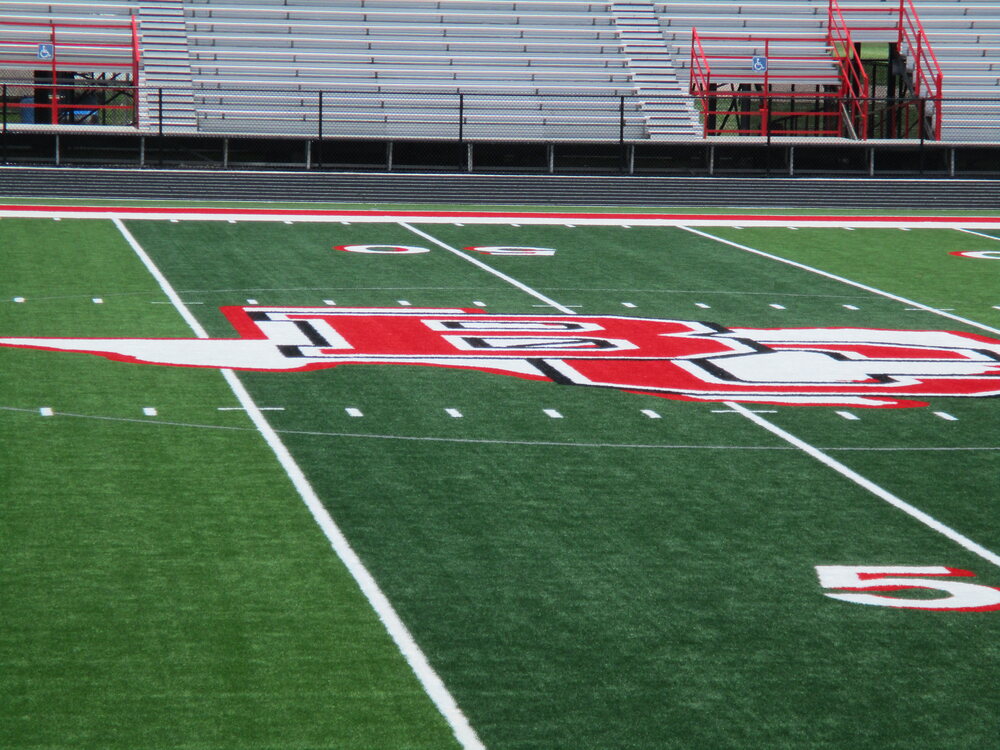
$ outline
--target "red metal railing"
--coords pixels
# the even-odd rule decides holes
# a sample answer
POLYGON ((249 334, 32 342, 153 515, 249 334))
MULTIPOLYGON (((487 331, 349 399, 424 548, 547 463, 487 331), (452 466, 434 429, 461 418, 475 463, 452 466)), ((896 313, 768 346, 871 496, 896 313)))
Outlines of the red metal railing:
POLYGON ((692 29, 692 40, 690 66, 690 79, 689 92, 696 95, 709 91, 711 82, 711 69, 700 38, 696 29, 692 29))
MULTIPOLYGON (((913 97, 922 101, 922 117, 931 117, 933 138, 939 141, 941 134, 940 106, 943 87, 943 74, 912 0, 899 0, 898 5, 878 5, 854 7, 841 9, 838 0, 830 0, 830 13, 848 17, 847 24, 851 30, 858 32, 882 32, 887 42, 894 35, 899 54, 911 62, 913 97), (926 103, 930 104, 930 112, 926 108, 926 103)), ((911 132, 910 118, 913 112, 913 108, 908 107, 904 110, 907 120, 903 132, 911 132)))
POLYGON ((0 65, 20 67, 35 70, 45 70, 51 74, 51 83, 25 82, 24 86, 47 91, 49 101, 41 103, 18 101, 5 106, 16 109, 50 110, 48 117, 54 125, 67 118, 74 119, 74 112, 131 109, 132 123, 137 125, 138 103, 137 91, 141 59, 137 18, 133 15, 128 23, 110 24, 43 23, 0 21, 0 35, 5 28, 37 29, 40 33, 30 40, 10 41, 0 39, 0 65), (93 70, 120 69, 131 73, 131 84, 117 84, 107 87, 105 91, 129 91, 132 96, 131 104, 124 105, 78 102, 75 91, 97 89, 93 86, 59 83, 58 71, 89 72, 93 70), (67 30, 119 30, 128 32, 129 43, 77 41, 60 39, 59 32, 67 30), (40 49, 43 44, 51 45, 51 57, 43 63, 42 58, 28 59, 23 53, 40 49), (14 58, 2 54, 5 49, 11 54, 21 51, 23 56, 14 58))
POLYGON ((770 70, 770 63, 816 60, 819 56, 793 55, 769 56, 771 43, 816 40, 809 37, 758 37, 730 34, 700 35, 695 28, 692 33, 690 93, 701 101, 705 135, 730 134, 779 135, 848 135, 862 140, 870 136, 870 82, 862 60, 855 47, 852 31, 877 31, 897 41, 900 54, 911 62, 913 95, 902 109, 906 119, 904 133, 912 132, 910 117, 920 117, 920 132, 924 134, 927 121, 935 141, 941 138, 942 72, 912 0, 874 6, 843 9, 837 0, 829 0, 824 58, 836 60, 839 73, 836 92, 819 91, 806 93, 772 90, 775 82, 793 83, 806 80, 805 76, 776 74, 770 70), (742 60, 749 64, 750 50, 763 48, 769 67, 758 75, 741 72, 725 81, 720 74, 713 79, 712 62, 742 60), (777 129, 771 124, 777 115, 793 120, 805 116, 832 123, 807 130, 788 128, 777 129), (716 128, 712 124, 718 115, 760 116, 758 127, 716 128), (738 55, 706 54, 704 42, 723 41, 745 44, 748 51, 738 55), (717 110, 713 103, 724 97, 730 100, 761 100, 758 107, 717 110), (838 101, 834 113, 825 108, 804 112, 793 107, 798 99, 815 101, 818 105, 832 99, 838 101), (737 82, 755 84, 760 91, 718 91, 718 85, 737 82), (788 101, 791 111, 779 111, 775 107, 779 101, 788 101))
POLYGON ((840 97, 843 105, 848 111, 856 136, 862 140, 867 139, 869 115, 866 98, 869 90, 869 80, 862 61, 855 48, 850 29, 845 21, 837 0, 830 0, 828 8, 827 44, 838 61, 841 74, 840 97))
POLYGON ((932 108, 934 140, 939 140, 941 136, 941 107, 943 83, 942 71, 911 0, 900 0, 898 45, 901 53, 907 52, 907 58, 913 60, 913 87, 915 96, 929 102, 932 108))
POLYGON ((805 76, 801 74, 780 72, 784 63, 810 63, 829 64, 831 58, 825 49, 815 54, 774 54, 774 45, 803 42, 816 43, 816 37, 792 37, 768 38, 736 34, 700 35, 695 28, 692 32, 692 45, 690 91, 701 103, 704 135, 736 134, 768 136, 822 135, 839 136, 844 134, 843 111, 840 105, 845 76, 841 70, 829 77, 829 85, 838 87, 836 91, 772 91, 772 84, 791 84, 806 82, 815 85, 822 80, 822 75, 805 76), (718 85, 737 82, 731 77, 727 80, 713 79, 712 62, 719 63, 718 67, 734 63, 749 66, 751 57, 761 52, 768 63, 762 71, 742 70, 737 77, 739 83, 754 85, 760 90, 718 90, 718 85), (730 48, 742 45, 746 49, 722 54, 707 54, 704 48, 704 42, 725 42, 730 48), (721 117, 725 123, 730 117, 747 122, 747 126, 727 127, 715 126, 714 122, 721 117), (795 123, 810 119, 819 125, 810 127, 776 126, 777 122, 795 123), (717 109, 719 101, 729 101, 726 109, 717 109), (796 103, 805 103, 806 109, 796 107, 796 103))

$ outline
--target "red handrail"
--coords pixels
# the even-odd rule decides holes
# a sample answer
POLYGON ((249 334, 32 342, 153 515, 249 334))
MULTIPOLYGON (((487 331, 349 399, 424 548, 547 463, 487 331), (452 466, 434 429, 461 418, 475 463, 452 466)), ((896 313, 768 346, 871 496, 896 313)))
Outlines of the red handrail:
POLYGON ((838 60, 841 73, 841 95, 848 98, 847 104, 857 137, 864 140, 868 137, 868 102, 869 80, 862 63, 855 49, 850 29, 844 19, 838 0, 830 0, 828 10, 827 43, 838 60))
MULTIPOLYGON (((700 38, 698 34, 697 29, 693 28, 690 64, 690 72, 689 93, 695 96, 702 96, 703 105, 708 103, 706 97, 711 87, 711 69, 700 38)), ((703 137, 708 136, 708 120, 706 116, 703 126, 703 137)))
POLYGON ((876 5, 865 7, 851 7, 843 11, 836 0, 830 0, 831 13, 835 5, 839 13, 845 13, 849 16, 859 15, 881 19, 862 24, 854 21, 847 24, 852 31, 878 31, 895 34, 899 53, 913 61, 913 87, 915 96, 931 103, 933 108, 934 138, 940 140, 941 128, 940 105, 943 86, 943 75, 941 69, 912 0, 899 0, 898 5, 876 5))
POLYGON ((772 45, 791 42, 817 42, 816 37, 806 36, 758 37, 748 34, 724 34, 702 35, 695 28, 692 32, 691 66, 689 92, 700 100, 703 118, 703 135, 731 134, 778 135, 818 135, 835 136, 843 134, 843 119, 838 106, 836 111, 792 110, 775 110, 771 99, 789 101, 821 101, 842 100, 845 75, 839 68, 837 74, 830 78, 830 83, 837 85, 838 91, 797 92, 793 91, 771 92, 772 83, 793 83, 807 78, 814 83, 817 78, 772 71, 773 63, 830 61, 826 48, 818 54, 772 54, 772 45), (743 91, 726 91, 721 94, 714 90, 711 61, 744 61, 749 63, 750 54, 757 54, 758 49, 769 62, 762 72, 743 72, 739 81, 757 83, 763 87, 763 92, 743 91), (808 130, 790 128, 772 129, 770 122, 772 116, 805 117, 831 122, 829 126, 808 130), (714 115, 747 115, 761 118, 759 126, 751 128, 716 128, 709 125, 714 115), (752 45, 754 51, 732 54, 707 54, 702 43, 714 41, 752 45), (713 102, 715 96, 737 102, 748 102, 749 109, 715 110, 713 102))
MULTIPOLYGON (((52 55, 44 67, 52 77, 52 84, 34 87, 50 89, 51 104, 37 105, 17 105, 32 108, 45 106, 51 108, 51 124, 58 124, 61 111, 80 108, 75 103, 60 103, 60 90, 77 87, 58 84, 58 72, 59 68, 76 70, 89 64, 99 68, 126 68, 132 72, 131 86, 122 86, 117 88, 130 88, 135 94, 139 80, 139 69, 141 58, 137 18, 133 15, 127 23, 90 24, 86 23, 0 21, 0 27, 13 27, 46 30, 47 42, 52 45, 52 55), (129 31, 129 43, 75 41, 57 41, 57 30, 78 30, 83 29, 92 30, 109 29, 129 31), (122 51, 122 63, 111 59, 98 62, 74 59, 74 51, 122 51)), ((14 59, 0 59, 0 64, 25 67, 37 70, 43 67, 39 62, 14 59)), ((0 40, 0 47, 12 47, 37 46, 39 42, 0 40)), ((123 105, 86 105, 88 109, 120 109, 123 105)), ((133 97, 133 123, 138 112, 137 97, 133 97)))
POLYGON ((913 87, 916 98, 923 96, 933 104, 934 139, 939 140, 941 136, 941 103, 943 84, 943 75, 935 54, 914 6, 912 0, 900 0, 898 35, 898 45, 901 53, 908 49, 913 55, 913 87), (928 88, 932 89, 925 94, 928 88))

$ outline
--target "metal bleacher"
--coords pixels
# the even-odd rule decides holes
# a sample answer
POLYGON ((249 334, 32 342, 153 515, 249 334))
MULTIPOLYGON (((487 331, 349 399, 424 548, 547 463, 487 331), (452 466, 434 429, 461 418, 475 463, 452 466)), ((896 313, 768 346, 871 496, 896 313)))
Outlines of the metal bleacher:
MULTIPOLYGON (((11 2, 0 2, 0 20, 21 23, 0 28, 5 46, 0 74, 11 85, 29 86, 39 35, 23 24, 59 21, 61 42, 77 41, 79 69, 98 73, 108 52, 96 45, 124 41, 125 30, 72 29, 70 25, 139 21, 142 49, 140 127, 170 133, 194 133, 345 137, 579 140, 700 138, 698 115, 687 98, 692 28, 703 35, 740 34, 771 38, 774 75, 789 74, 799 83, 830 84, 837 72, 826 48, 827 0, 631 0, 342 0, 115 0, 11 2)), ((944 73, 943 140, 1000 141, 1000 0, 913 0, 944 73)), ((711 51, 746 57, 763 52, 750 44, 715 40, 711 51)), ((900 0, 840 0, 842 7, 897 7, 900 0)), ((712 72, 738 84, 746 64, 735 61, 729 70, 722 64, 712 72)), ((890 41, 885 33, 857 32, 854 41, 890 41)))
POLYGON ((1000 3, 996 0, 914 0, 944 75, 944 101, 942 105, 943 139, 951 141, 1000 141, 1000 3))
MULTIPOLYGON (((615 8, 616 3, 566 0, 499 2, 492 0, 355 0, 335 3, 305 0, 186 0, 187 41, 200 130, 299 133, 350 136, 373 135, 408 138, 437 137, 539 139, 645 138, 648 117, 635 93, 635 83, 618 24, 629 25, 632 6, 615 8)), ((664 116, 677 132, 689 137, 697 130, 692 111, 678 108, 664 116)), ((680 84, 669 73, 660 83, 681 94, 680 84)))

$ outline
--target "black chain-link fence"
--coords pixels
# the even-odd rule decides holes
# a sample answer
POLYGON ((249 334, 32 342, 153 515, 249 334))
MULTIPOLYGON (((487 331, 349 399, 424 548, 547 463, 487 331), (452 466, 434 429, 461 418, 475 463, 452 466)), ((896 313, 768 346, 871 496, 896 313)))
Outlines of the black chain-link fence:
POLYGON ((1000 152, 1000 98, 903 98, 835 99, 824 93, 787 96, 717 90, 709 97, 593 94, 570 89, 563 93, 366 90, 139 89, 126 85, 0 83, 0 161, 5 163, 116 164, 145 166, 406 169, 646 172, 659 173, 773 172, 787 174, 830 171, 871 175, 891 165, 901 173, 953 174, 1000 171, 993 154, 1000 152), (907 155, 917 145, 919 160, 907 155))
POLYGON ((145 135, 225 135, 237 137, 360 138, 403 140, 487 140, 555 142, 581 141, 602 142, 681 141, 754 137, 937 140, 948 142, 1000 142, 1000 98, 918 98, 908 97, 853 99, 831 96, 829 92, 771 92, 718 90, 704 97, 625 94, 594 94, 569 88, 565 93, 522 91, 495 93, 415 90, 409 91, 370 89, 337 90, 206 88, 187 90, 168 88, 139 88, 112 82, 33 83, 0 81, 0 123, 3 129, 26 130, 37 125, 94 125, 132 128, 145 135))

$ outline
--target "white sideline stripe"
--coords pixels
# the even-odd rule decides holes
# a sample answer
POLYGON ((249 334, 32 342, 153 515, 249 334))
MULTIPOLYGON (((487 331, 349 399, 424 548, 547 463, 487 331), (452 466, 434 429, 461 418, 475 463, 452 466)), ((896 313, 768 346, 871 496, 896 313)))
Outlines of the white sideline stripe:
POLYGON ((773 434, 798 448, 826 466, 928 527, 955 542, 970 552, 995 565, 1000 567, 1000 556, 994 553, 884 489, 821 451, 817 448, 786 431, 764 418, 735 402, 726 402, 726 405, 773 434))
MULTIPOLYGON (((510 215, 499 212, 478 216, 458 212, 427 215, 412 211, 400 211, 395 213, 347 214, 328 209, 319 213, 296 213, 294 208, 285 213, 266 213, 250 208, 236 212, 224 209, 217 211, 192 209, 189 213, 152 206, 147 210, 123 212, 121 206, 50 206, 40 209, 0 204, 0 218, 68 218, 106 220, 115 218, 169 221, 261 222, 272 223, 291 220, 295 223, 339 223, 348 227, 353 223, 395 223, 406 221, 428 224, 449 224, 460 221, 468 225, 504 225, 513 227, 540 225, 566 226, 566 215, 539 212, 535 215, 515 217, 519 223, 512 223, 510 215)), ((954 217, 934 215, 915 215, 911 217, 889 216, 860 217, 845 215, 841 217, 800 214, 792 214, 759 218, 749 215, 732 216, 677 214, 631 214, 626 217, 620 212, 614 215, 581 212, 572 214, 574 226, 685 227, 689 226, 718 227, 822 228, 851 226, 855 228, 938 229, 964 230, 970 226, 992 231, 1000 228, 996 217, 954 217)))
MULTIPOLYGON (((221 373, 259 432, 273 452, 333 549, 357 583, 430 698, 449 725, 460 744, 467 750, 486 750, 484 746, 441 679, 433 669, 411 634, 324 506, 298 465, 232 370, 222 368, 221 373)), ((114 224, 198 338, 208 338, 207 332, 184 305, 174 289, 122 222, 114 217, 114 224)))
POLYGON ((568 314, 576 314, 572 309, 557 302, 517 280, 491 267, 479 259, 465 254, 453 247, 409 224, 401 221, 399 225, 463 259, 501 279, 550 306, 568 314))
POLYGON ((907 305, 948 318, 993 334, 1000 335, 999 329, 935 308, 925 305, 913 300, 878 289, 807 265, 713 235, 689 226, 680 226, 679 228, 689 232, 720 243, 834 280, 907 305))

